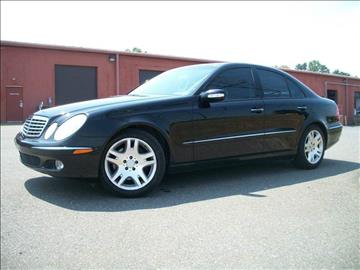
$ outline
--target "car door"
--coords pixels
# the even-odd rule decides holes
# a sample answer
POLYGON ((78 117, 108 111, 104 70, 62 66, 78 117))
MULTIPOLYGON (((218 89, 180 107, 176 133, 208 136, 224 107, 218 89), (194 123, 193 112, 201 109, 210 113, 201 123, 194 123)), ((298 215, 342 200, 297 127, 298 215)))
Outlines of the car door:
POLYGON ((203 91, 214 89, 221 89, 225 91, 225 100, 220 102, 207 104, 209 106, 203 106, 200 101, 194 108, 194 115, 193 128, 194 140, 188 143, 194 144, 194 160, 205 160, 259 153, 263 151, 262 138, 262 133, 264 125, 263 110, 263 102, 261 96, 261 91, 256 87, 252 69, 247 66, 243 67, 229 68, 218 73, 206 86, 203 91))
POLYGON ((307 110, 305 96, 299 87, 291 80, 279 72, 260 68, 256 68, 256 72, 263 90, 264 102, 264 136, 263 140, 265 152, 293 151, 296 150, 300 132, 301 132, 307 114, 307 110))

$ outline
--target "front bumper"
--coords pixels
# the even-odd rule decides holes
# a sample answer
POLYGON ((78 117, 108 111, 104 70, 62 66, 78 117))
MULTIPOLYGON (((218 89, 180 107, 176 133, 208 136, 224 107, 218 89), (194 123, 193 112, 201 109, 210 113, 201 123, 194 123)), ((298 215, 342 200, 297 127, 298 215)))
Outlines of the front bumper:
POLYGON ((92 147, 85 147, 87 148, 92 148, 93 152, 85 154, 75 155, 73 154, 74 150, 84 149, 84 147, 47 146, 42 146, 31 140, 28 140, 19 133, 15 138, 15 144, 19 151, 21 162, 26 166, 38 171, 52 176, 63 177, 75 177, 94 178, 98 176, 101 152, 99 149, 92 147), (55 165, 56 159, 60 161, 65 165, 62 169, 57 169, 55 165))

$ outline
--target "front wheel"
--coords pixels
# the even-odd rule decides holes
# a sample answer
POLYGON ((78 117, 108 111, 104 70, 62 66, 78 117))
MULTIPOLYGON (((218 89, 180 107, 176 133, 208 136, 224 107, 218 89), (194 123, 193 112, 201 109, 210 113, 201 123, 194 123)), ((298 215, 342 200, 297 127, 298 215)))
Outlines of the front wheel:
POLYGON ((325 151, 325 142, 324 135, 322 131, 318 126, 312 125, 305 130, 299 144, 298 151, 297 155, 295 159, 295 165, 300 168, 307 169, 313 169, 319 166, 323 158, 325 151))
POLYGON ((126 197, 135 197, 140 196, 148 192, 161 182, 165 172, 166 162, 164 151, 160 143, 150 134, 141 130, 129 130, 110 142, 107 147, 102 158, 101 175, 101 182, 106 189, 118 195, 126 197))

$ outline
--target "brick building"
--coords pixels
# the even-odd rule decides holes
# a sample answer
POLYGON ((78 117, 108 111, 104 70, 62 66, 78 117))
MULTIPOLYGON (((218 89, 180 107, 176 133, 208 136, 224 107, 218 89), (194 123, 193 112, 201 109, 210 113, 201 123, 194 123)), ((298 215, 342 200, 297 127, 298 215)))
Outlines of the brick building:
MULTIPOLYGON (((102 50, 57 46, 1 41, 1 122, 23 121, 27 116, 37 110, 41 102, 45 107, 64 104, 85 99, 100 98, 127 93, 145 81, 160 73, 169 69, 181 66, 202 63, 215 62, 207 60, 147 54, 141 54, 102 50)), ((337 102, 344 123, 353 124, 356 111, 360 114, 360 78, 291 70, 285 70, 306 84, 320 95, 333 99, 337 102)))

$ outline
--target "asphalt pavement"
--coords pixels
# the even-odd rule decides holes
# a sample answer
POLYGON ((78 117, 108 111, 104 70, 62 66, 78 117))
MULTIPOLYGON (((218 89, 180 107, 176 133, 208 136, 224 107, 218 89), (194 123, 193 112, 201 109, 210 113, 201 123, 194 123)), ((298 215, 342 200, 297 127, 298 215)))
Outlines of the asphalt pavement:
POLYGON ((287 161, 264 161, 239 163, 229 167, 192 171, 167 176, 159 188, 147 197, 134 199, 115 198, 107 193, 93 180, 66 179, 52 178, 27 168, 20 163, 13 139, 20 126, 2 125, 1 130, 1 269, 183 269, 310 269, 359 269, 359 223, 360 127, 345 127, 340 142, 326 152, 324 161, 317 170, 297 170, 287 161))

